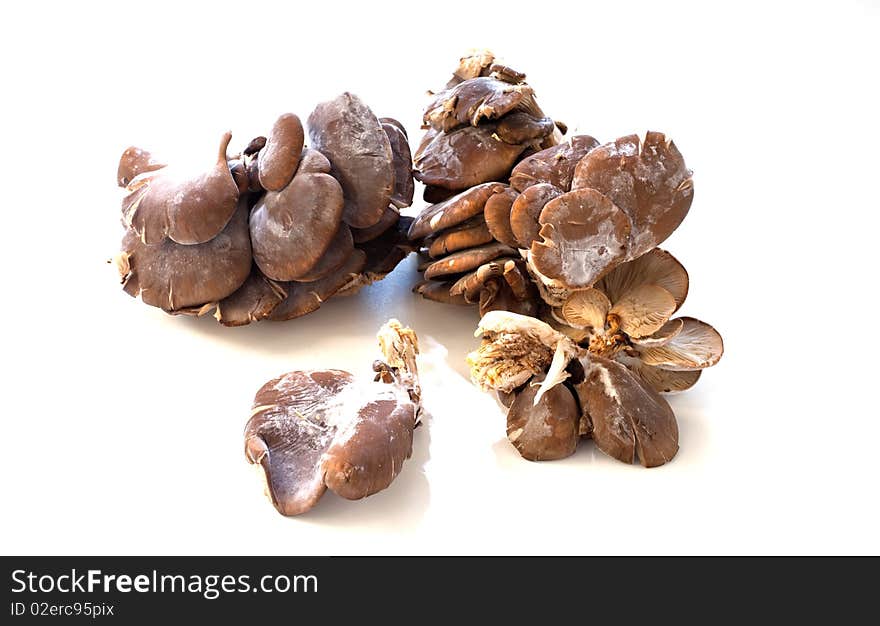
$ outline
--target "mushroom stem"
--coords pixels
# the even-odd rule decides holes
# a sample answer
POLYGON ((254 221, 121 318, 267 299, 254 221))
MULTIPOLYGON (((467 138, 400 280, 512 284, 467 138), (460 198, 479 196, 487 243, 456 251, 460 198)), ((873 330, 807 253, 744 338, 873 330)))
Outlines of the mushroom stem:
POLYGON ((394 369, 398 380, 407 390, 413 402, 419 405, 421 394, 416 356, 419 352, 417 336, 411 328, 405 327, 396 319, 391 319, 382 326, 377 334, 377 338, 386 363, 394 369))
POLYGON ((227 160, 227 150, 232 138, 232 134, 231 131, 226 131, 222 136, 220 141, 217 158, 219 163, 226 164, 227 160))

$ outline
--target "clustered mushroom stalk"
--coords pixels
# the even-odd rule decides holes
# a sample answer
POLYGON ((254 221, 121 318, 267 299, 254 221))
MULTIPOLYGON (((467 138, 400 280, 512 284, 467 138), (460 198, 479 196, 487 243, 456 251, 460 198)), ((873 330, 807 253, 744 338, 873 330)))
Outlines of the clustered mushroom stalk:
POLYGON ((312 312, 334 294, 350 294, 387 274, 414 249, 405 236, 412 219, 400 215, 399 210, 411 204, 414 191, 409 143, 403 125, 391 118, 379 118, 356 96, 346 92, 335 99, 318 105, 307 121, 310 146, 306 146, 305 129, 296 114, 280 115, 267 136, 254 138, 240 153, 229 154, 230 132, 223 135, 212 167, 194 176, 180 173, 140 148, 127 148, 120 160, 116 182, 128 192, 122 202, 122 221, 126 230, 116 262, 125 292, 172 314, 204 315, 212 311, 221 325, 238 326, 265 319, 288 320, 312 312))
POLYGON ((414 430, 419 423, 421 412, 421 393, 416 358, 418 347, 416 334, 392 318, 381 328, 377 336, 384 360, 373 362, 375 376, 372 380, 359 378, 346 371, 333 369, 290 372, 268 382, 257 392, 245 431, 245 454, 247 460, 258 468, 267 495, 280 514, 291 516, 311 510, 328 488, 346 499, 360 499, 387 488, 400 472, 405 461, 411 456, 414 430))
MULTIPOLYGON (((671 318, 687 296, 688 276, 682 264, 659 247, 685 219, 693 200, 693 178, 675 144, 660 132, 626 136, 602 145, 588 134, 561 138, 566 126, 559 124, 536 145, 537 139, 515 156, 497 150, 497 144, 480 144, 480 160, 492 161, 495 167, 464 168, 481 175, 461 177, 457 167, 476 161, 471 144, 448 141, 439 148, 431 147, 446 133, 492 125, 525 111, 533 118, 527 127, 535 128, 534 92, 525 86, 523 74, 496 64, 491 53, 466 56, 446 90, 435 96, 424 113, 427 134, 415 158, 415 177, 430 185, 425 197, 433 201, 413 221, 407 234, 423 256, 424 280, 414 289, 427 299, 450 303, 480 305, 482 346, 469 357, 475 383, 498 391, 508 410, 508 436, 523 456, 533 460, 560 458, 573 452, 579 438, 590 435, 604 452, 631 463, 637 454, 644 466, 660 465, 671 459, 679 447, 674 415, 659 393, 682 391, 696 383, 702 369, 716 363, 723 351, 721 336, 709 325, 690 317, 671 318), (419 159, 433 150, 444 158, 419 159)), ((504 141, 494 128, 494 141, 504 141)))

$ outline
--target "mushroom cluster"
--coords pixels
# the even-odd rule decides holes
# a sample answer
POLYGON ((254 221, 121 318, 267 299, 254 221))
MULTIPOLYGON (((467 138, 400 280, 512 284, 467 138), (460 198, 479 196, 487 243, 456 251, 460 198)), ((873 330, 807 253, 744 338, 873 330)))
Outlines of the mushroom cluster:
POLYGON ((304 513, 312 508, 328 488, 344 498, 355 500, 374 494, 388 487, 412 453, 413 434, 421 416, 421 394, 416 359, 418 347, 416 334, 392 318, 381 328, 377 336, 384 360, 374 362, 375 379, 359 379, 346 371, 333 369, 291 372, 267 382, 256 394, 251 415, 245 430, 245 452, 247 460, 259 468, 267 495, 280 513, 289 516, 304 513))
POLYGON ((379 118, 356 96, 346 92, 335 99, 318 105, 308 119, 309 148, 300 118, 290 112, 279 117, 266 137, 255 137, 239 154, 228 154, 232 134, 224 133, 211 168, 193 175, 168 166, 143 149, 130 147, 121 156, 116 182, 127 191, 122 203, 122 221, 126 230, 116 262, 125 292, 172 314, 203 315, 211 311, 222 325, 237 326, 260 320, 287 320, 312 312, 334 294, 349 294, 389 273, 413 248, 406 235, 412 218, 402 217, 398 209, 411 205, 414 191, 410 153, 405 128, 393 118, 379 118))

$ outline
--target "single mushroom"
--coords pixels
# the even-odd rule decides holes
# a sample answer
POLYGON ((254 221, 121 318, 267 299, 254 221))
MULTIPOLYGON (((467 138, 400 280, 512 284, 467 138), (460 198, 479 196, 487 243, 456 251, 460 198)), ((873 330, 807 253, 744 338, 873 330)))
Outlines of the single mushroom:
POLYGON ((442 231, 429 243, 428 253, 431 258, 437 258, 461 250, 492 242, 494 238, 491 233, 482 214, 479 214, 462 223, 442 231))
POLYGON ((144 162, 144 155, 133 158, 129 149, 123 154, 120 164, 121 180, 140 168, 144 171, 130 180, 126 187, 129 191, 122 204, 123 223, 134 231, 146 245, 158 244, 168 237, 177 243, 190 245, 206 243, 218 235, 226 226, 235 212, 239 197, 239 190, 228 165, 226 151, 231 140, 231 133, 226 132, 221 139, 214 165, 211 169, 193 176, 188 175, 170 166, 152 170, 149 157, 144 162))
POLYGON ((221 232, 203 244, 184 245, 167 238, 153 245, 146 245, 136 231, 129 228, 123 237, 120 254, 115 257, 125 291, 134 297, 140 296, 144 303, 172 312, 218 302, 236 291, 247 279, 251 270, 251 246, 248 234, 248 209, 245 200, 238 203, 238 208, 221 232))
POLYGON ((565 385, 557 385, 553 387, 536 400, 536 396, 544 379, 544 375, 537 375, 514 397, 507 414, 507 437, 523 458, 533 461, 564 459, 574 453, 579 440, 579 422, 581 413, 574 395, 565 385))
POLYGON ((491 182, 478 185, 458 194, 443 202, 425 208, 415 219, 410 229, 409 234, 410 239, 417 240, 459 224, 483 212, 486 201, 493 195, 501 192, 507 187, 501 183, 491 182))
POLYGON ((424 280, 419 283, 413 288, 413 292, 420 294, 425 299, 446 304, 469 305, 473 304, 462 295, 452 295, 450 292, 453 283, 433 280, 424 280))
POLYGON ((307 314, 316 310, 328 299, 336 293, 363 270, 366 260, 366 255, 363 251, 355 249, 344 265, 333 272, 315 281, 309 282, 289 282, 282 285, 287 291, 288 295, 272 312, 269 319, 276 321, 290 320, 307 314))
POLYGON ((674 143, 659 132, 648 132, 643 143, 636 135, 630 135, 594 149, 577 164, 571 189, 594 189, 604 194, 629 217, 632 223, 627 259, 635 259, 667 239, 687 215, 693 200, 693 183, 692 174, 674 143))
POLYGON ((540 216, 542 241, 532 242, 529 260, 541 275, 571 289, 590 287, 597 280, 625 259, 631 224, 627 215, 611 202, 607 197, 592 189, 581 189, 563 194, 547 203, 540 216))
POLYGON ((391 144, 382 126, 369 107, 353 94, 346 92, 335 99, 318 105, 308 119, 309 134, 313 147, 326 156, 330 162, 332 169, 331 173, 341 184, 345 200, 343 219, 353 228, 367 228, 379 221, 389 204, 395 188, 395 176, 391 144))
POLYGON ((430 279, 440 276, 465 273, 472 270, 487 262, 502 256, 516 254, 515 249, 498 242, 459 251, 436 261, 426 268, 424 274, 425 278, 430 279))
POLYGON ((241 287, 218 303, 214 315, 215 319, 225 326, 241 326, 268 318, 272 312, 287 296, 286 290, 279 284, 267 278, 254 267, 252 273, 241 287))
POLYGON ((362 243, 370 241, 382 235, 400 221, 400 213, 395 207, 389 206, 378 222, 373 226, 363 229, 350 229, 355 243, 362 243))
POLYGON ((326 251, 308 271, 296 278, 297 282, 312 282, 324 277, 337 270, 350 258, 354 251, 354 243, 351 230, 346 223, 340 223, 339 228, 326 251))
POLYGON ((392 153, 392 164, 394 172, 394 187, 390 199, 392 205, 399 209, 410 206, 413 200, 414 192, 414 185, 412 171, 412 157, 405 130, 397 123, 380 122, 389 141, 392 153))
POLYGON ((580 360, 586 373, 586 379, 575 387, 585 414, 589 416, 592 428, 592 439, 604 453, 626 463, 632 463, 637 455, 642 465, 646 467, 655 467, 670 461, 678 451, 678 428, 674 414, 668 403, 656 391, 645 385, 621 363, 595 355, 580 360))
POLYGON ((251 415, 245 430, 245 452, 248 462, 259 466, 269 498, 280 513, 288 516, 304 513, 313 507, 328 488, 346 499, 360 499, 389 487, 412 452, 413 433, 421 414, 421 393, 416 362, 418 347, 415 332, 390 319, 380 330, 378 336, 385 362, 378 362, 376 380, 363 380, 345 371, 332 369, 291 372, 266 383, 256 394, 251 415))
POLYGON ((343 212, 343 191, 336 179, 325 173, 298 173, 285 188, 277 192, 267 192, 259 201, 252 211, 250 221, 250 231, 253 244, 255 262, 266 276, 277 281, 287 281, 296 280, 306 275, 318 262, 328 249, 339 231, 340 222, 343 212))
POLYGON ((133 179, 141 174, 158 170, 163 168, 167 165, 161 161, 156 159, 150 152, 133 146, 131 146, 125 150, 120 158, 117 171, 117 184, 121 187, 126 187, 131 183, 133 179))
POLYGON ((288 185, 296 172, 304 142, 304 130, 299 117, 291 113, 286 113, 278 118, 266 140, 265 147, 259 151, 258 164, 259 181, 262 187, 268 191, 280 191, 288 185))
POLYGON ((435 95, 432 101, 425 110, 423 121, 426 126, 442 131, 449 131, 461 126, 469 125, 475 127, 482 123, 498 119, 510 112, 520 109, 535 110, 534 95, 532 88, 525 84, 513 84, 490 76, 473 78, 464 81, 435 95))
POLYGON ((485 220, 490 232, 496 240, 510 247, 518 247, 518 242, 511 228, 511 207, 519 194, 511 188, 506 188, 502 192, 495 194, 488 199, 484 208, 485 220))

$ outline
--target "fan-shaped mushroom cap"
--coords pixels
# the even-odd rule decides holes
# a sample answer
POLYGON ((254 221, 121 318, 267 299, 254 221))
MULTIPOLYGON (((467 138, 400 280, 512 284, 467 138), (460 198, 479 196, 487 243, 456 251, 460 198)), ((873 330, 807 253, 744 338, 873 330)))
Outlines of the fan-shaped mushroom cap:
POLYGON ((167 237, 180 244, 201 244, 210 240, 223 230, 235 212, 239 195, 238 186, 233 178, 227 163, 226 150, 231 140, 231 133, 226 133, 222 137, 214 166, 209 171, 185 179, 170 167, 148 172, 131 182, 127 187, 131 192, 123 201, 122 207, 124 224, 134 230, 146 245, 157 244, 167 237))
POLYGON ((473 304, 465 299, 463 295, 453 295, 449 292, 453 282, 443 282, 439 281, 425 280, 415 286, 413 291, 419 294, 426 299, 437 302, 449 304, 466 305, 473 304))
POLYGON ((701 369, 685 371, 673 371, 664 369, 646 364, 637 358, 627 356, 619 352, 614 358, 629 368, 643 382, 659 393, 674 393, 684 391, 692 387, 699 379, 702 373, 701 369))
POLYGON ((250 276, 241 287, 218 303, 214 316, 223 326, 242 326, 252 322, 267 319, 276 306, 287 296, 286 291, 279 285, 268 279, 254 268, 250 276))
POLYGON ((617 207, 606 197, 592 189, 580 189, 559 196, 546 204, 540 216, 542 241, 532 242, 530 258, 536 269, 543 275, 573 289, 590 287, 597 280, 625 259, 627 241, 631 225, 627 215, 617 207))
POLYGON ((331 163, 333 176, 340 182, 344 193, 345 203, 343 218, 351 227, 366 228, 378 222, 389 204, 395 183, 391 144, 380 123, 369 107, 353 94, 346 92, 333 100, 319 104, 310 116, 308 122, 309 134, 313 147, 325 155, 331 163))
POLYGON ((412 203, 414 192, 414 185, 412 173, 412 156, 405 131, 400 126, 390 123, 382 122, 382 127, 388 138, 392 152, 392 163, 394 174, 394 188, 390 199, 392 204, 398 208, 409 207, 412 203))
POLYGON ((592 424, 592 438, 604 453, 626 463, 633 463, 637 451, 642 466, 649 467, 659 466, 671 460, 678 451, 678 430, 674 413, 666 401, 653 389, 643 384, 623 364, 594 355, 582 361, 586 374, 585 381, 575 386, 581 405, 592 424))
POLYGON ((466 126, 447 132, 436 131, 432 129, 427 132, 421 146, 414 156, 414 177, 426 185, 440 187, 452 190, 462 190, 486 182, 506 178, 516 161, 525 149, 526 145, 508 144, 496 136, 496 123, 488 123, 478 127, 466 126))
POLYGON ((551 200, 563 194, 562 190, 549 183, 536 183, 527 188, 515 198, 510 210, 510 228, 520 248, 529 249, 534 241, 539 239, 540 226, 539 217, 545 205, 551 200))
POLYGON ((324 277, 312 282, 289 282, 282 286, 289 292, 287 296, 272 312, 270 319, 276 321, 293 319, 317 310, 321 304, 342 288, 362 270, 366 262, 366 256, 363 251, 355 249, 343 266, 324 277))
POLYGON ((518 195, 516 191, 506 187, 502 192, 492 195, 486 202, 484 209, 485 220, 489 230, 496 240, 511 247, 517 247, 518 243, 511 229, 511 206, 518 195))
POLYGON ((343 213, 343 192, 337 181, 330 175, 318 173, 298 173, 290 183, 280 192, 267 192, 253 209, 250 220, 250 231, 253 244, 255 261, 265 275, 271 279, 279 281, 291 281, 307 274, 327 250, 339 230, 340 219, 343 213))
POLYGON ((285 113, 277 119, 267 139, 266 145, 259 153, 258 159, 259 181, 263 188, 269 191, 280 191, 291 181, 297 169, 304 142, 304 131, 299 117, 291 113, 285 113))
POLYGON ((171 311, 217 302, 235 292, 247 280, 251 267, 251 246, 247 228, 248 210, 245 201, 241 201, 236 212, 219 234, 204 244, 183 245, 166 238, 156 245, 146 245, 134 230, 129 229, 124 236, 119 261, 125 291, 135 297, 139 294, 145 303, 171 311))
POLYGON ((580 160, 600 143, 589 135, 576 135, 559 144, 536 153, 524 159, 513 169, 510 179, 511 186, 521 193, 533 185, 544 183, 552 185, 563 191, 569 191, 576 166, 580 160))
POLYGON ((460 126, 467 125, 476 126, 481 123, 495 120, 524 105, 528 110, 535 93, 528 85, 505 82, 493 77, 476 77, 460 83, 435 95, 433 100, 426 109, 423 118, 424 124, 440 131, 449 131, 460 126))
POLYGON ((447 84, 447 88, 452 87, 466 80, 482 76, 488 75, 491 67, 494 63, 495 56, 488 50, 473 50, 467 55, 461 58, 458 66, 452 77, 447 84))
POLYGON ((476 270, 464 276, 454 283, 450 289, 450 293, 453 295, 463 294, 470 302, 477 302, 480 290, 483 286, 490 278, 503 276, 505 262, 509 259, 498 259, 479 266, 476 270))
POLYGON ((596 286, 604 292, 612 302, 618 301, 628 292, 642 285, 656 285, 668 291, 674 298, 676 311, 685 300, 688 292, 689 280, 687 272, 681 263, 665 250, 656 248, 633 260, 620 264, 597 282, 596 286))
POLYGON ((508 114, 498 121, 495 132, 500 139, 506 143, 514 145, 540 146, 543 140, 553 134, 556 127, 554 121, 546 116, 540 116, 524 111, 519 111, 508 114))
POLYGON ((552 460, 564 458, 574 453, 579 439, 578 426, 580 415, 576 399, 565 385, 557 385, 551 388, 536 401, 536 395, 544 376, 537 376, 518 393, 510 406, 507 416, 507 437, 523 458, 533 461, 552 460))
POLYGON ((404 125, 398 120, 394 118, 390 117, 380 117, 378 119, 381 124, 388 124, 393 126, 400 130, 406 139, 409 136, 404 125))
POLYGON ((148 151, 132 146, 124 151, 120 158, 117 173, 117 182, 120 187, 125 187, 129 185, 133 179, 141 174, 158 170, 167 166, 157 159, 148 151))
POLYGON ((457 191, 434 186, 426 185, 423 192, 423 200, 430 204, 434 204, 442 202, 450 198, 458 193, 457 191))
POLYGON ((580 351, 569 338, 553 329, 546 323, 532 317, 501 310, 496 310, 484 314, 474 335, 483 338, 480 348, 468 355, 467 360, 471 368, 472 381, 483 389, 493 389, 509 392, 523 384, 533 376, 546 373, 558 351, 564 360, 574 358, 580 351))
POLYGON ((459 251, 432 263, 425 271, 424 276, 428 279, 453 274, 458 274, 470 271, 487 262, 502 256, 515 254, 516 250, 499 242, 459 251))
POLYGON ((309 270, 297 278, 297 282, 312 282, 324 277, 340 268, 354 252, 354 244, 350 228, 345 223, 341 223, 337 232, 326 251, 309 270))
POLYGON ((660 330, 670 318, 675 309, 675 301, 672 295, 666 290, 656 285, 641 285, 629 291, 612 306, 609 314, 618 316, 620 324, 620 329, 629 336, 635 338, 646 337, 660 330))
POLYGON ((678 227, 689 211, 693 198, 693 181, 682 156, 672 141, 667 139, 661 132, 647 132, 643 146, 636 135, 627 136, 594 149, 577 164, 571 189, 592 188, 606 195, 631 218, 633 226, 630 238, 628 258, 634 259, 663 242, 678 227))
POLYGON ((494 239, 483 216, 479 214, 464 222, 441 232, 430 243, 428 253, 430 257, 435 258, 460 250, 473 247, 492 242, 494 239))
POLYGON ((389 206, 378 222, 374 225, 364 229, 350 229, 355 243, 362 243, 367 242, 380 236, 397 223, 400 218, 400 212, 392 206, 389 206))
POLYGON ((594 288, 573 292, 562 306, 560 312, 564 322, 576 328, 591 328, 599 332, 604 330, 607 316, 611 308, 611 303, 604 293, 594 288))
POLYGON ((409 232, 410 239, 417 240, 459 224, 472 217, 483 212, 485 204, 489 197, 504 190, 506 186, 496 181, 475 186, 443 202, 425 208, 414 221, 409 232))
POLYGON ((630 337, 632 344, 638 347, 643 347, 643 348, 660 346, 664 345, 680 333, 684 325, 682 317, 669 320, 660 329, 649 335, 641 337, 630 337))
POLYGON ((690 317, 682 317, 683 326, 680 331, 668 341, 659 346, 638 349, 640 359, 646 364, 674 371, 683 371, 706 368, 716 364, 723 354, 723 341, 720 335, 711 325, 690 317))

